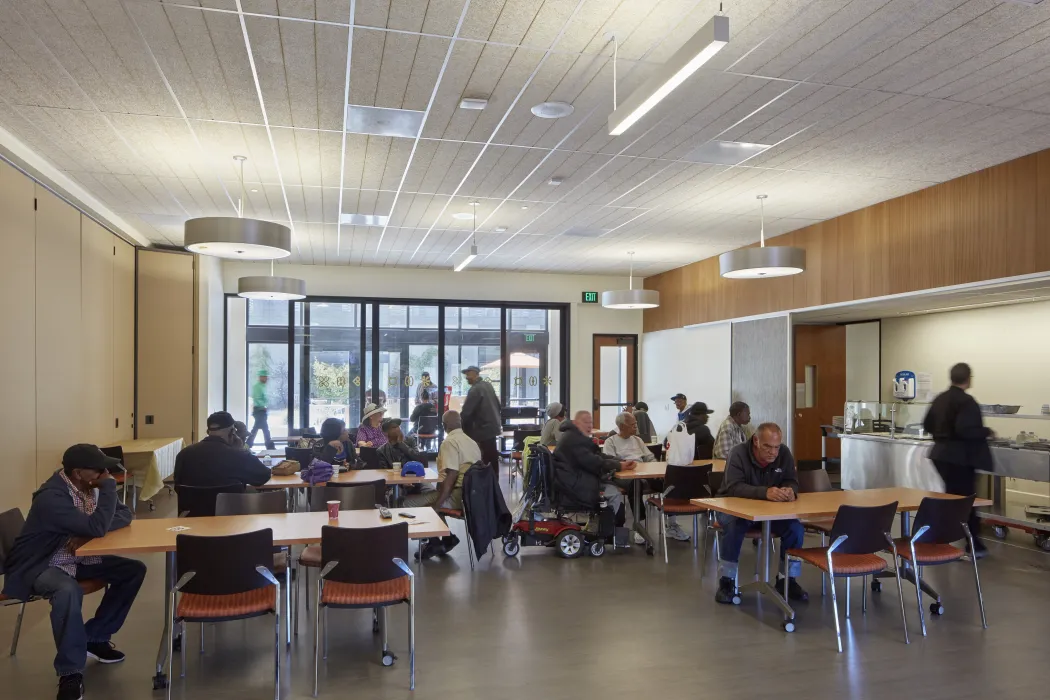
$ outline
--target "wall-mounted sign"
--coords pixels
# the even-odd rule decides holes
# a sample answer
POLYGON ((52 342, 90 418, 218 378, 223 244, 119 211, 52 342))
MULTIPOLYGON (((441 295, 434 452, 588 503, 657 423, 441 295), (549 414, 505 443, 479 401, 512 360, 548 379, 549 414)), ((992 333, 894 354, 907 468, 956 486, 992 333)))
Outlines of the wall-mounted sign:
POLYGON ((588 291, 584 291, 582 294, 582 299, 583 303, 591 303, 595 304, 598 303, 598 292, 588 291))
POLYGON ((534 342, 535 340, 535 334, 525 334, 525 342, 534 342))

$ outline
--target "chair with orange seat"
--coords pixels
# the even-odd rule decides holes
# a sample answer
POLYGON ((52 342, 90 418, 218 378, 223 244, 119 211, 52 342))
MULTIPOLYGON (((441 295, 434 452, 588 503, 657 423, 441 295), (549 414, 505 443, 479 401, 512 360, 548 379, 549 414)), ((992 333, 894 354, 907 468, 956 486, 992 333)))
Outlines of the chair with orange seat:
POLYGON ((696 466, 686 466, 668 465, 664 477, 664 491, 656 496, 650 496, 647 500, 647 506, 655 508, 660 514, 660 536, 665 560, 668 564, 665 515, 693 515, 693 532, 694 550, 698 547, 699 531, 699 516, 708 511, 707 507, 692 505, 690 499, 709 497, 709 478, 712 468, 711 464, 696 466))
POLYGON ((380 608, 382 612, 382 664, 390 667, 397 658, 389 649, 387 607, 405 602, 409 607, 408 632, 410 675, 410 690, 415 688, 415 588, 414 575, 406 563, 408 548, 408 523, 401 522, 369 528, 343 528, 328 526, 322 528, 321 549, 324 566, 319 575, 317 592, 315 600, 314 675, 313 695, 317 697, 320 655, 327 659, 327 612, 329 608, 380 608))
MULTIPOLYGON (((272 614, 275 618, 274 692, 276 700, 280 697, 280 648, 281 644, 280 601, 280 584, 270 569, 273 564, 273 530, 267 529, 235 535, 210 537, 179 534, 176 538, 176 584, 170 592, 171 626, 187 622, 222 622, 240 620, 272 614)), ((185 677, 187 644, 181 644, 181 676, 185 677)), ((172 637, 169 635, 169 658, 168 677, 172 679, 172 637)), ((173 683, 169 682, 167 692, 169 700, 173 683)))
MULTIPOLYGON (((896 546, 890 532, 897 509, 897 501, 886 505, 867 507, 843 505, 838 509, 830 534, 832 544, 827 547, 799 548, 784 551, 785 569, 787 557, 794 557, 810 564, 827 573, 831 581, 832 600, 838 649, 841 653, 842 647, 835 581, 836 577, 847 578, 847 617, 849 617, 848 598, 848 579, 859 576, 864 578, 884 570, 888 563, 877 553, 886 549, 888 543, 893 551, 906 644, 909 642, 899 567, 896 566, 896 546)), ((866 613, 866 592, 863 601, 863 609, 866 613)), ((786 579, 784 597, 787 598, 786 579)))
MULTIPOLYGON (((921 501, 912 526, 913 536, 896 539, 895 556, 911 565, 915 578, 917 600, 922 633, 926 637, 926 632, 922 596, 922 567, 945 564, 961 560, 967 552, 951 543, 966 539, 972 553, 974 545, 973 537, 967 522, 976 496, 963 498, 925 498, 921 501)), ((983 628, 987 628, 987 623, 976 558, 971 556, 983 628)), ((930 607, 934 615, 944 612, 939 597, 930 607)))

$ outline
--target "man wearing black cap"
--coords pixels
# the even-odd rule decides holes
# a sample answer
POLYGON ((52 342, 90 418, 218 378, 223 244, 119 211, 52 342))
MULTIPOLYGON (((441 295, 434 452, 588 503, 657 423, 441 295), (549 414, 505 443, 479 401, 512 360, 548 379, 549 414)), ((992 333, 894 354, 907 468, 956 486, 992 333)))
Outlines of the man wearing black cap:
POLYGON ((239 449, 234 418, 227 411, 213 413, 207 420, 208 435, 200 442, 186 447, 177 455, 173 475, 176 491, 180 486, 203 487, 217 487, 235 484, 259 486, 270 480, 270 470, 249 452, 239 449))
POLYGON ((139 561, 113 556, 77 557, 75 552, 84 542, 128 525, 132 518, 130 510, 117 500, 116 482, 108 470, 119 465, 118 460, 105 456, 96 445, 80 444, 69 448, 63 455, 62 466, 35 493, 25 525, 6 557, 4 595, 23 600, 36 596, 48 599, 51 605, 51 623, 57 649, 54 666, 59 677, 58 700, 80 700, 83 696, 83 671, 89 656, 104 665, 124 661, 124 656, 109 640, 122 626, 145 577, 147 567, 139 561), (94 618, 84 623, 82 610, 83 591, 79 581, 100 580, 108 585, 94 618))
POLYGON ((461 411, 462 423, 464 432, 477 443, 481 450, 483 462, 498 471, 499 457, 498 441, 503 432, 500 403, 491 384, 480 377, 480 369, 476 366, 471 366, 461 371, 470 387, 461 411))
POLYGON ((713 412, 704 402, 695 402, 686 412, 685 423, 688 433, 695 437, 695 445, 694 460, 711 459, 714 445, 714 438, 707 424, 710 416, 713 412))
POLYGON ((685 421, 688 414, 687 407, 687 397, 682 393, 678 393, 670 398, 674 403, 677 410, 677 417, 678 421, 685 421))

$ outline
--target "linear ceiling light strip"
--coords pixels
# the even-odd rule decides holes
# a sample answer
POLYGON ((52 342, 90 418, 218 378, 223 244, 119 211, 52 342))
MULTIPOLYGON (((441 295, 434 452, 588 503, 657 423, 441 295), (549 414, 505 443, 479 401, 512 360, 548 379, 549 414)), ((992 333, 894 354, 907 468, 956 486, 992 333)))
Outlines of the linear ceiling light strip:
MULTIPOLYGON (((353 40, 353 28, 356 11, 356 0, 350 0, 349 25, 347 32, 347 50, 345 74, 344 99, 342 104, 343 120, 343 128, 341 138, 339 184, 338 199, 336 263, 341 251, 341 236, 344 188, 348 109, 351 71, 353 40)), ((327 263, 327 248, 325 244, 325 262, 327 263)))

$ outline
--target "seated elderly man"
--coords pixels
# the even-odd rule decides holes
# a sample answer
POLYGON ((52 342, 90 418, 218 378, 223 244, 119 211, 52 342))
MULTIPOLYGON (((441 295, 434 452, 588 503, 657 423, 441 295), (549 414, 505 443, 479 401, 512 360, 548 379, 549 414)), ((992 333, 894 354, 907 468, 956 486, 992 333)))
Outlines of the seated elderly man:
POLYGON ((741 401, 736 401, 731 404, 727 418, 723 420, 718 429, 713 448, 713 458, 726 459, 733 448, 739 444, 748 442, 754 434, 754 430, 750 423, 751 418, 749 405, 741 401))
MULTIPOLYGON (((799 487, 794 460, 789 448, 782 444, 782 429, 774 423, 762 423, 751 440, 732 449, 727 460, 724 481, 718 495, 778 502, 789 502, 796 500, 799 487)), ((752 522, 719 512, 717 516, 722 529, 719 551, 719 588, 714 599, 720 603, 731 604, 736 588, 735 584, 741 547, 752 522)), ((804 529, 799 520, 778 520, 772 522, 772 533, 780 537, 782 550, 803 547, 804 529)), ((808 595, 796 581, 801 567, 800 561, 790 561, 788 594, 791 600, 808 601, 808 595)), ((783 588, 783 559, 777 579, 778 591, 783 588)))
POLYGON ((427 461, 424 455, 417 451, 407 444, 401 428, 402 422, 400 418, 386 418, 380 423, 388 442, 377 450, 380 469, 392 469, 396 463, 404 464, 413 461, 420 462, 425 465, 427 461))
MULTIPOLYGON (((438 489, 417 494, 408 494, 404 499, 404 507, 445 507, 458 510, 463 508, 462 488, 466 472, 476 465, 481 464, 482 457, 480 447, 462 429, 462 421, 460 413, 456 411, 446 411, 441 418, 445 431, 445 437, 441 444, 437 458, 438 471, 442 480, 438 489)), ((445 554, 459 543, 459 537, 450 534, 439 541, 429 539, 417 556, 424 559, 445 554)))
POLYGON ((558 402, 552 402, 547 406, 546 411, 547 420, 542 429, 539 444, 546 447, 556 446, 559 437, 561 433, 561 425, 564 421, 566 417, 566 410, 562 403, 558 402))
POLYGON ((201 487, 217 487, 233 484, 260 486, 270 480, 270 469, 263 465, 259 459, 242 449, 236 435, 235 421, 230 413, 222 411, 211 414, 207 420, 207 435, 204 439, 181 450, 176 457, 173 474, 176 491, 182 486, 201 487))
POLYGON ((563 496, 582 507, 596 508, 601 497, 605 498, 609 506, 617 516, 617 523, 622 524, 623 518, 620 514, 623 504, 622 494, 613 482, 615 472, 634 469, 636 464, 634 460, 623 460, 602 453, 592 438, 593 420, 590 411, 578 411, 572 422, 565 421, 554 455, 555 484, 563 496))

